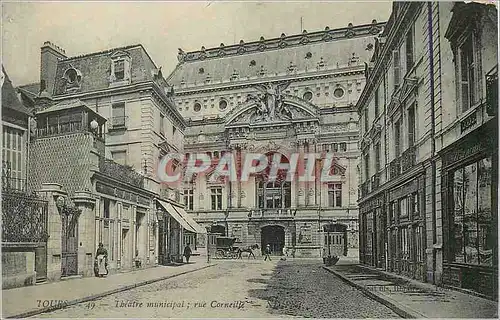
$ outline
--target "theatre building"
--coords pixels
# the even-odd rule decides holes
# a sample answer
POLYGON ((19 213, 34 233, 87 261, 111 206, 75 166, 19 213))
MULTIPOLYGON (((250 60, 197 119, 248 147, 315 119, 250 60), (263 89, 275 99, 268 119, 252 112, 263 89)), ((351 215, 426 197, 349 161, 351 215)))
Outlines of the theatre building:
POLYGON ((329 169, 334 177, 333 181, 321 182, 319 178, 309 182, 287 181, 282 177, 270 182, 266 172, 252 174, 247 181, 231 181, 222 178, 212 179, 213 169, 206 174, 197 176, 183 185, 183 198, 189 214, 200 224, 215 233, 237 238, 235 246, 270 245, 274 254, 282 254, 295 248, 297 256, 320 257, 323 238, 320 234, 331 225, 348 233, 346 245, 352 248, 358 248, 357 171, 358 118, 355 106, 365 82, 365 65, 374 49, 374 36, 381 32, 384 24, 373 21, 367 24, 313 32, 291 35, 284 34, 276 38, 226 45, 189 52, 179 51, 179 63, 167 80, 174 88, 176 106, 188 124, 185 133, 184 151, 191 156, 203 152, 218 160, 225 152, 233 152, 239 170, 247 153, 265 154, 269 159, 275 156, 283 162, 289 162, 293 153, 331 152, 336 159, 329 169))
POLYGON ((496 7, 474 3, 396 3, 386 27, 376 42, 373 57, 367 68, 367 83, 357 105, 360 116, 361 178, 359 205, 360 209, 360 262, 422 281, 474 291, 491 297, 497 295, 497 187, 497 80, 497 45, 487 39, 496 38, 496 7))

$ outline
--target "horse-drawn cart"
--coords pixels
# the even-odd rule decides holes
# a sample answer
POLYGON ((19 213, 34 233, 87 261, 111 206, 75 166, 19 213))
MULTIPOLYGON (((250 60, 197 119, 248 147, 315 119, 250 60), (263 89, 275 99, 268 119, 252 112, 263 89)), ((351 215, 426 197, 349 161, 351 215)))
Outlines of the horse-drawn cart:
POLYGON ((237 258, 239 253, 239 252, 238 248, 233 246, 237 239, 236 238, 228 237, 217 237, 216 240, 216 253, 215 258, 223 259, 226 258, 237 258))

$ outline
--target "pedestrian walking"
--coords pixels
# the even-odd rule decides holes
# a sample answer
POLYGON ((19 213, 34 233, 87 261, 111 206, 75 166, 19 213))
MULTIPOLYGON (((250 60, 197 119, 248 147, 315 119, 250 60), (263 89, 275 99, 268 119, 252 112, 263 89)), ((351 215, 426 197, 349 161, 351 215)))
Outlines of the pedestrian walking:
POLYGON ((94 270, 96 278, 97 277, 103 277, 108 274, 108 268, 107 270, 108 263, 107 259, 108 255, 107 251, 104 247, 103 243, 99 243, 98 249, 97 249, 96 253, 96 257, 94 265, 94 270))
POLYGON ((192 253, 192 251, 189 245, 189 242, 184 249, 184 251, 183 255, 184 255, 186 259, 186 263, 189 263, 189 260, 192 253))
POLYGON ((271 249, 270 244, 267 244, 267 245, 264 251, 265 255, 264 261, 266 261, 268 258, 270 262, 271 261, 272 261, 270 256, 271 252, 271 249))

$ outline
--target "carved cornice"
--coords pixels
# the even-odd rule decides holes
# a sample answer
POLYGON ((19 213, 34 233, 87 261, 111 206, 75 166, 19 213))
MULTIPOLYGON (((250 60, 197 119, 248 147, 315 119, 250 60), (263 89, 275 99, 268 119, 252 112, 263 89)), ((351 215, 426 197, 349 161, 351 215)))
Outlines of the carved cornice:
POLYGON ((224 57, 225 56, 232 56, 266 51, 277 50, 285 48, 307 45, 314 43, 324 42, 347 39, 355 37, 364 37, 378 34, 384 26, 385 22, 378 23, 375 19, 370 24, 355 26, 351 24, 345 28, 340 28, 331 30, 327 27, 324 31, 313 32, 309 33, 305 30, 302 34, 287 36, 283 33, 280 37, 266 40, 262 36, 259 41, 255 41, 247 43, 241 40, 239 44, 227 46, 223 44, 217 47, 207 49, 203 46, 199 51, 185 52, 179 48, 178 59, 180 63, 187 63, 193 61, 198 61, 224 57))

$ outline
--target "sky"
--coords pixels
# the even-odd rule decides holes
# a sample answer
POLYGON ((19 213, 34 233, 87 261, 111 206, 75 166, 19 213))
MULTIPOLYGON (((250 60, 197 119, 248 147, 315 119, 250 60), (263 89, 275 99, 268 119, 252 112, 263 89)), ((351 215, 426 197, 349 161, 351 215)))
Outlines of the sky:
POLYGON ((331 2, 309 1, 294 2, 290 1, 261 2, 253 1, 230 2, 216 1, 147 2, 2 2, 2 62, 11 80, 15 86, 39 81, 40 59, 40 48, 44 41, 50 41, 65 50, 69 57, 139 43, 143 45, 158 67, 162 67, 163 73, 166 77, 176 66, 178 48, 188 51, 199 50, 203 45, 207 48, 218 46, 222 43, 229 45, 237 43, 242 39, 246 42, 258 40, 262 35, 265 39, 278 37, 283 33, 288 35, 300 33, 302 19, 302 28, 310 32, 324 30, 327 25, 332 29, 346 27, 351 21, 354 25, 371 23, 374 18, 380 22, 388 20, 391 10, 392 2, 331 2))

